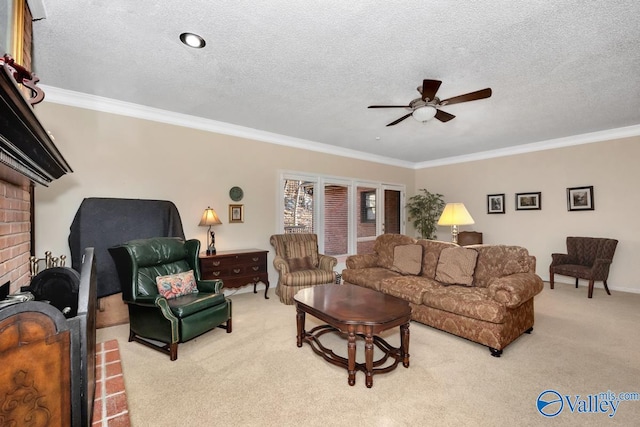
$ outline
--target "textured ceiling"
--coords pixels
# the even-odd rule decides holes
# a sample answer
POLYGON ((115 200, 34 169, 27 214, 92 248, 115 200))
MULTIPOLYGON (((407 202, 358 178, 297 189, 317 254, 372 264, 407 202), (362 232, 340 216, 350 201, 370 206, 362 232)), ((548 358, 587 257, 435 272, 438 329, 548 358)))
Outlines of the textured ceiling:
POLYGON ((238 0, 71 1, 45 1, 46 19, 34 22, 34 68, 44 85, 167 110, 317 143, 327 144, 411 163, 426 162, 640 124, 640 1, 602 1, 564 0, 416 1, 272 0, 265 2, 238 0), (410 118, 390 128, 384 125, 409 112, 402 109, 366 109, 371 104, 405 105, 420 95, 415 89, 425 78, 443 80, 437 96, 443 99, 491 86, 493 97, 442 108, 457 117, 446 124, 434 120, 424 125, 410 118), (198 33, 208 41, 205 49, 195 50, 181 44, 178 35, 186 31, 198 33))

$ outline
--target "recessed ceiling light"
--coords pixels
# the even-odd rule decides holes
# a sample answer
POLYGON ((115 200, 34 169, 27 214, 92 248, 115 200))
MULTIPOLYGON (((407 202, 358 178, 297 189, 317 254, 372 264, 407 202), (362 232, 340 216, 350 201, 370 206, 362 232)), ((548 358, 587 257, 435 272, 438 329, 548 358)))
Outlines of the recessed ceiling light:
POLYGON ((205 40, 200 36, 196 34, 192 33, 181 33, 180 36, 180 40, 186 45, 190 47, 197 48, 203 48, 206 44, 205 40))

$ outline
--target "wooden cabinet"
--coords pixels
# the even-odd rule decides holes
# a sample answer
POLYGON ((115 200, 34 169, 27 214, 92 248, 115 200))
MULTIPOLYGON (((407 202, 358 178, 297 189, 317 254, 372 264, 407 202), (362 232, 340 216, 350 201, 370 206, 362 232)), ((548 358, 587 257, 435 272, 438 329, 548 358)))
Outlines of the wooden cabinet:
POLYGON ((256 288, 257 283, 261 282, 265 284, 265 298, 268 299, 267 293, 269 288, 269 284, 267 268, 267 255, 268 251, 257 249, 242 249, 230 251, 219 251, 214 255, 207 255, 204 251, 199 256, 202 279, 208 280, 215 279, 221 279, 224 283, 224 288, 237 288, 252 284, 254 285, 254 293, 257 293, 256 288))

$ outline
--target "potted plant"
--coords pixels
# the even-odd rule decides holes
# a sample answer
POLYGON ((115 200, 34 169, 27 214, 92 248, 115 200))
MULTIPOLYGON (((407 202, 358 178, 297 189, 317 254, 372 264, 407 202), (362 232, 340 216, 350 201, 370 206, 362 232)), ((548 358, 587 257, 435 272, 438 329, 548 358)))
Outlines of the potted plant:
POLYGON ((423 194, 419 193, 409 198, 406 207, 408 211, 408 220, 413 221, 413 225, 420 234, 422 239, 436 239, 436 232, 437 222, 445 205, 442 194, 432 193, 425 189, 417 190, 423 194))

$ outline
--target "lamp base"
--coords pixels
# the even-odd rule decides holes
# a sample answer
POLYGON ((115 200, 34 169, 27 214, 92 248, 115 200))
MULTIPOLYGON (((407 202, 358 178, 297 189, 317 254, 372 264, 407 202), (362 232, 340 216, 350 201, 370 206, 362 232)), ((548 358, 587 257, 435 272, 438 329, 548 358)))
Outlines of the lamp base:
POLYGON ((211 246, 206 250, 206 254, 209 255, 216 255, 216 248, 212 246, 211 246))
POLYGON ((451 226, 452 242, 456 244, 458 243, 458 227, 457 225, 453 225, 451 226))

